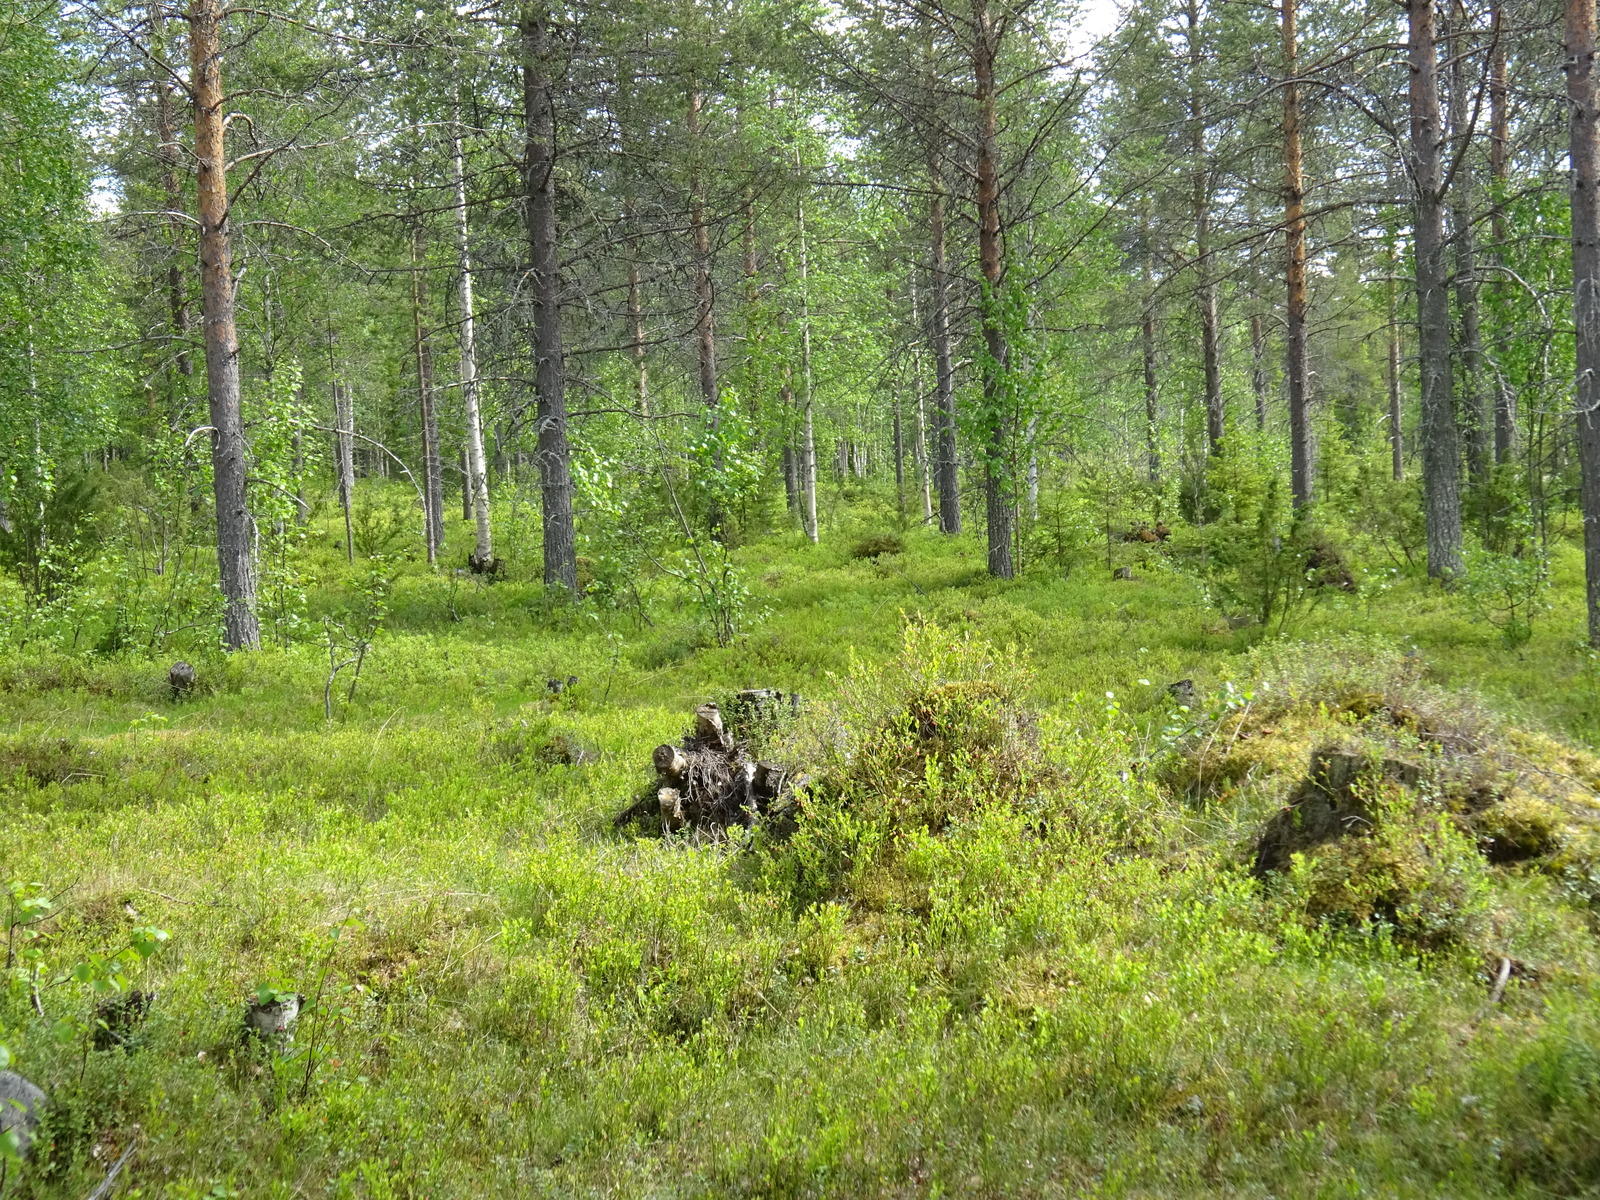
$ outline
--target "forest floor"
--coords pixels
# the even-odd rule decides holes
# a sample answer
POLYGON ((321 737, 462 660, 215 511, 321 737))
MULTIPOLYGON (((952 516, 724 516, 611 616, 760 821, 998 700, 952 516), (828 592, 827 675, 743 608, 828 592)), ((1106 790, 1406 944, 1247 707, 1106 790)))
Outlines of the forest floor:
MULTIPOLYGON (((1282 887, 1250 876, 1251 848, 1328 728, 1369 736, 1350 679, 1439 709, 1476 739, 1508 739, 1565 779, 1600 780, 1584 748, 1600 738, 1600 668, 1580 646, 1581 564, 1570 546, 1557 553, 1553 608, 1518 649, 1441 590, 1410 579, 1323 598, 1278 629, 1233 628, 1158 548, 1114 548, 1135 577, 1116 581, 1101 559, 1003 584, 986 577, 979 544, 911 532, 901 553, 854 560, 849 536, 815 549, 788 535, 744 547, 753 624, 734 646, 709 646, 688 612, 655 611, 652 625, 549 604, 535 585, 410 572, 348 698, 349 668, 324 702, 328 652, 311 645, 197 658, 196 694, 174 702, 164 660, 16 652, 0 660, 0 882, 13 881, 0 1039, 53 1100, 29 1162, 9 1165, 0 1196, 84 1196, 131 1149, 113 1194, 129 1196, 834 1195, 1577 1195, 1600 1190, 1600 958, 1589 859, 1486 865, 1439 816, 1407 827, 1421 855, 1384 868, 1413 891, 1337 921, 1307 872, 1282 887), (651 781, 650 748, 681 736, 696 703, 747 686, 793 689, 845 726, 883 696, 883 718, 943 668, 1017 683, 1023 767, 950 757, 957 784, 924 784, 954 806, 921 825, 833 802, 795 842, 669 838, 611 821, 651 781), (1220 788, 1183 775, 1222 740, 1268 742, 1293 727, 1280 767, 1251 767, 1220 788), (94 1050, 96 984, 157 993, 125 1052, 94 1050), (245 1003, 262 991, 306 996, 290 1045, 240 1042, 245 1003), (1167 686, 1188 678, 1196 690, 1186 713, 1167 686), (54 903, 37 923, 20 903, 41 894, 54 903)), ((328 537, 317 568, 331 588, 343 566, 328 537)))

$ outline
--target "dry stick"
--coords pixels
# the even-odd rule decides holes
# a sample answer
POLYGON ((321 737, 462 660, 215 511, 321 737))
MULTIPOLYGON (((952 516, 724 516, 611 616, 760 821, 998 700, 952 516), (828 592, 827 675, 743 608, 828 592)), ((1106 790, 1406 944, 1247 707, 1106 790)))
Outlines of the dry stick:
POLYGON ((135 1140, 116 1162, 102 1181, 88 1196, 86 1200, 102 1200, 110 1194, 111 1189, 123 1168, 137 1150, 139 1144, 135 1140))
POLYGON ((1512 960, 1508 957, 1502 955, 1498 972, 1489 997, 1488 1006, 1492 1007, 1500 1002, 1512 973, 1512 960))

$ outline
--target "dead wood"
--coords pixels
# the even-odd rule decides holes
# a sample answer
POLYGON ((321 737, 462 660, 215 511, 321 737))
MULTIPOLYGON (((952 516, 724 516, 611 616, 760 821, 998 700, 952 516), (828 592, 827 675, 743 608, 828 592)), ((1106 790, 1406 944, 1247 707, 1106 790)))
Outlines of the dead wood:
POLYGON ((687 829, 719 831, 734 826, 751 827, 758 821, 787 808, 794 781, 783 767, 756 759, 748 738, 798 705, 798 698, 772 689, 751 689, 736 696, 727 724, 718 705, 709 702, 695 709, 693 726, 676 746, 668 742, 655 747, 650 757, 656 780, 614 819, 617 827, 658 818, 664 833, 687 829))

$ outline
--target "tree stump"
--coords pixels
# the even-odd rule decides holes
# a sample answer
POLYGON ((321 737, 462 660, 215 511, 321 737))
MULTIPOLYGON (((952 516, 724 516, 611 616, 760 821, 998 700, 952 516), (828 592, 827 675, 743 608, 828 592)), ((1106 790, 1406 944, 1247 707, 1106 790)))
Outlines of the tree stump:
MULTIPOLYGON (((708 702, 695 709, 693 727, 678 744, 662 743, 650 752, 655 782, 614 820, 619 827, 631 821, 658 817, 664 834, 690 830, 722 830, 734 826, 750 827, 780 807, 795 785, 785 768, 755 759, 748 741, 729 728, 717 704, 708 702)), ((751 689, 740 693, 730 707, 736 731, 752 731, 782 714, 785 707, 794 712, 799 698, 771 689, 751 689)))

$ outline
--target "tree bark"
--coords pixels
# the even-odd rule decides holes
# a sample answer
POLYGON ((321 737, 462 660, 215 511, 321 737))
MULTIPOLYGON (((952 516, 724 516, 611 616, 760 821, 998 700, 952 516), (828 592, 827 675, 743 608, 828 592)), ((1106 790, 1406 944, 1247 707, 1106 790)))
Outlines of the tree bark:
MULTIPOLYGON (((713 429, 717 424, 716 413, 719 403, 714 315, 714 295, 710 266, 710 248, 704 178, 700 166, 696 163, 691 166, 690 197, 690 213, 694 260, 694 282, 699 385, 703 401, 712 414, 713 429)), ((700 118, 706 98, 698 86, 693 86, 689 94, 687 127, 691 140, 691 158, 699 155, 700 118)))
POLYGON ((451 133, 455 191, 455 220, 459 281, 461 380, 465 417, 465 453, 468 489, 475 526, 475 547, 468 565, 475 571, 491 571, 494 562, 490 518, 490 499, 485 459, 477 372, 472 267, 471 263, 462 129, 458 97, 453 104, 451 133))
MULTIPOLYGON (((1496 2, 1491 11, 1493 47, 1490 66, 1490 156, 1492 261, 1496 268, 1490 285, 1494 296, 1503 297, 1507 286, 1504 271, 1504 250, 1508 237, 1505 208, 1509 163, 1509 95, 1502 5, 1496 2)), ((1496 464, 1511 461, 1516 442, 1515 401, 1504 373, 1497 371, 1494 387, 1494 457, 1496 464)))
POLYGON ((1460 164, 1455 173, 1449 208, 1455 272, 1455 299, 1460 318, 1459 422, 1465 435, 1469 473, 1474 483, 1485 480, 1492 458, 1492 418, 1488 412, 1482 382, 1483 364, 1472 196, 1473 171, 1470 156, 1471 111, 1468 102, 1466 15, 1462 0, 1451 0, 1451 19, 1445 41, 1451 80, 1449 96, 1450 135, 1460 164))
POLYGON ((1197 297, 1201 321, 1201 341, 1208 451, 1213 458, 1221 453, 1225 431, 1225 411, 1221 387, 1219 318, 1217 296, 1210 259, 1210 165, 1205 133, 1206 116, 1202 80, 1202 55, 1199 0, 1187 0, 1186 21, 1190 76, 1189 109, 1191 166, 1193 171, 1191 199, 1195 234, 1195 262, 1197 297))
MULTIPOLYGON (((167 210, 165 224, 169 249, 167 286, 172 334, 177 344, 173 360, 181 377, 187 379, 193 376, 193 364, 188 342, 193 323, 188 302, 188 288, 180 255, 187 246, 189 235, 183 215, 187 210, 179 169, 181 151, 178 143, 172 85, 166 78, 157 78, 154 83, 157 132, 156 158, 160 166, 162 190, 167 210)), ((151 4, 152 41, 156 39, 165 23, 159 4, 151 4)))
POLYGON ((949 307, 949 282, 942 180, 943 172, 941 157, 935 153, 930 159, 929 170, 933 191, 929 204, 929 232, 931 252, 931 286, 932 290, 931 339, 935 362, 935 417, 937 424, 937 483, 940 529, 944 534, 957 534, 962 530, 957 449, 957 418, 949 307))
POLYGON ((809 302, 809 256, 804 202, 802 198, 797 204, 801 317, 802 383, 801 402, 800 494, 802 522, 807 537, 815 545, 819 540, 817 509, 817 469, 814 420, 811 320, 809 302))
POLYGON ((413 328, 418 383, 419 411, 423 451, 426 546, 429 565, 435 564, 443 540, 442 493, 442 468, 434 390, 431 332, 424 319, 425 293, 421 251, 422 229, 420 223, 414 230, 411 248, 413 328))
POLYGON ((1387 332, 1388 366, 1387 373, 1388 395, 1388 415, 1392 478, 1398 482, 1404 479, 1403 435, 1400 381, 1401 347, 1395 282, 1391 279, 1388 288, 1388 317, 1387 332))
POLYGON ((1596 9, 1593 0, 1567 0, 1565 18, 1566 75, 1570 109, 1571 213, 1576 361, 1576 418, 1584 534, 1589 644, 1600 647, 1600 288, 1600 128, 1600 83, 1597 79, 1596 9))
POLYGON ((928 451, 921 337, 921 317, 916 271, 912 269, 910 281, 912 336, 912 375, 915 400, 913 454, 921 500, 923 525, 931 525, 934 513, 932 502, 931 474, 928 451))
POLYGON ((254 524, 248 501, 248 451, 243 427, 226 179, 225 124, 220 37, 224 11, 219 0, 191 0, 188 11, 202 281, 202 297, 220 588, 224 602, 224 644, 230 649, 258 649, 260 630, 256 609, 256 578, 252 551, 254 524))
MULTIPOLYGON (((638 240, 636 235, 631 235, 629 241, 629 261, 627 283, 627 312, 630 352, 634 368, 636 409, 641 416, 650 416, 649 384, 643 321, 641 275, 638 260, 638 240)), ((635 220, 631 198, 626 207, 626 218, 631 227, 635 220)))
POLYGON ((1308 507, 1312 501, 1312 454, 1308 402, 1306 237, 1298 75, 1297 0, 1282 0, 1282 31, 1286 69, 1284 99, 1285 229, 1286 277, 1286 365, 1291 454, 1291 490, 1296 508, 1308 507))
POLYGON ((1001 208, 998 150, 996 64, 998 52, 996 28, 986 0, 972 0, 973 28, 972 61, 978 114, 976 184, 979 266, 985 290, 981 322, 986 354, 982 372, 985 401, 985 490, 989 573, 999 578, 1013 579, 1014 496, 1017 484, 1009 460, 1009 414, 1004 412, 1006 375, 1011 362, 1003 314, 1004 296, 1003 223, 1001 208))
POLYGON ((570 450, 568 436, 555 167, 558 148, 554 99, 548 74, 549 15, 528 4, 522 14, 526 140, 525 214, 533 279, 534 351, 536 359, 537 425, 537 454, 541 485, 544 583, 548 586, 559 586, 576 595, 578 589, 570 450))
POLYGON ((1413 190, 1419 368, 1421 380, 1421 441, 1429 576, 1448 581, 1463 570, 1458 437, 1454 418, 1448 282, 1445 258, 1443 145, 1445 141, 1439 102, 1438 53, 1433 0, 1408 0, 1408 32, 1410 132, 1409 165, 1413 190))
POLYGON ((1154 487, 1159 485, 1161 478, 1161 461, 1159 431, 1159 390, 1157 373, 1156 298, 1152 267, 1152 233, 1150 225, 1148 200, 1147 196, 1141 209, 1142 219, 1142 261, 1143 289, 1141 319, 1141 349, 1143 372, 1145 415, 1146 470, 1148 483, 1154 487))
POLYGON ((336 377, 332 385, 335 423, 335 464, 338 495, 344 519, 347 561, 354 562, 352 513, 354 480, 354 423, 352 398, 348 389, 336 377))
POLYGON ((1269 381, 1266 365, 1266 342, 1264 318, 1260 312, 1253 312, 1250 319, 1252 363, 1251 379, 1257 431, 1265 430, 1268 408, 1269 381))

